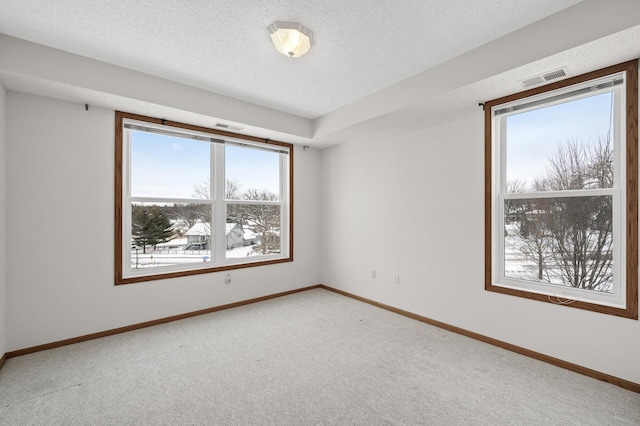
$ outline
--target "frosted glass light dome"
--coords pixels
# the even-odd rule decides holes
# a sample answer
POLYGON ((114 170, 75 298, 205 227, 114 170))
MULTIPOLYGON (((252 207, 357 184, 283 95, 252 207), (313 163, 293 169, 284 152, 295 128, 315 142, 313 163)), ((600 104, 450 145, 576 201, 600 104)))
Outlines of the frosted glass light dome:
POLYGON ((292 22, 282 22, 278 21, 271 24, 268 28, 273 42, 277 50, 281 53, 292 58, 296 58, 301 56, 308 52, 313 43, 312 34, 311 30, 298 23, 292 22))

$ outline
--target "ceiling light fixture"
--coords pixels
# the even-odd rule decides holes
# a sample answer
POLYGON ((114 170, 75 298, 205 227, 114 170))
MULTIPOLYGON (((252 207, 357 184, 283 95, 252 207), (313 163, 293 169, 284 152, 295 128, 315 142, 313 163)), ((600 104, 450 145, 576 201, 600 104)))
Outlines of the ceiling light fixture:
POLYGON ((299 23, 291 22, 287 22, 275 21, 268 28, 273 42, 276 48, 279 52, 292 58, 296 58, 301 56, 308 52, 310 48, 313 44, 312 31, 299 23))

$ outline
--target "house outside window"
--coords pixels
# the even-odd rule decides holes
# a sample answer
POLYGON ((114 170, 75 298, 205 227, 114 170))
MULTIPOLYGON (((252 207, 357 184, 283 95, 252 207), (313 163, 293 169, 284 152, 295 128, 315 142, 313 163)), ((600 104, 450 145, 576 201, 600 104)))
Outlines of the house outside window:
POLYGON ((116 285, 291 261, 292 233, 292 145, 152 118, 116 112, 116 285))

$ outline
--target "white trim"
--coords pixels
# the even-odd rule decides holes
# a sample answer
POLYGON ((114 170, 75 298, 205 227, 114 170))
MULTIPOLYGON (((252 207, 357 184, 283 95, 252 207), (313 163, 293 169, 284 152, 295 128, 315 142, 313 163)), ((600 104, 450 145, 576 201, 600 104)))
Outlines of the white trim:
POLYGON ((569 190, 559 191, 524 192, 520 193, 505 193, 501 194, 501 198, 505 200, 528 199, 559 198, 571 198, 591 196, 601 196, 612 195, 619 190, 615 188, 599 188, 597 189, 569 190))
POLYGON ((281 205, 283 201, 251 200, 233 200, 229 199, 224 201, 228 205, 281 205))
MULTIPOLYGON (((225 152, 224 145, 215 145, 211 152, 211 171, 210 182, 211 192, 210 197, 214 199, 214 205, 212 209, 212 216, 211 223, 215 225, 215 229, 219 234, 223 228, 225 230, 226 205, 224 200, 226 188, 225 167, 225 152)), ((212 229, 211 242, 212 258, 216 264, 224 264, 226 247, 226 238, 214 238, 214 232, 212 229)), ((221 235, 227 235, 224 231, 221 235)))
POLYGON ((178 198, 150 197, 143 197, 140 196, 136 197, 129 197, 131 202, 148 203, 154 203, 183 204, 211 204, 214 202, 212 200, 199 198, 192 198, 188 199, 182 198, 178 198))

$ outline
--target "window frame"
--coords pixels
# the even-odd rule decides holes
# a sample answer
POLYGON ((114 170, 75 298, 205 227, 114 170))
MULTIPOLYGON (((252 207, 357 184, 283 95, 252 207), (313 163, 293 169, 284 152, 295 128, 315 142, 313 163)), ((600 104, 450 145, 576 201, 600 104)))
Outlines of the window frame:
MULTIPOLYGON (((115 285, 128 284, 209 273, 276 264, 293 261, 293 145, 288 143, 228 132, 189 124, 124 112, 115 111, 115 182, 114 239, 114 277, 115 285), (225 258, 223 251, 216 260, 223 263, 211 263, 212 267, 194 263, 159 271, 155 268, 145 269, 146 273, 127 275, 126 261, 130 261, 130 243, 125 247, 131 227, 130 217, 132 198, 129 192, 130 154, 124 152, 126 145, 124 123, 128 121, 135 121, 155 128, 167 126, 185 131, 203 134, 239 145, 243 145, 275 151, 287 151, 287 160, 280 160, 280 187, 281 201, 268 201, 227 200, 223 193, 222 198, 216 200, 215 192, 218 186, 213 178, 219 176, 217 170, 224 170, 224 157, 214 155, 213 151, 221 148, 212 146, 211 173, 212 180, 211 199, 205 202, 195 199, 189 201, 194 204, 210 204, 213 218, 212 226, 215 230, 224 226, 228 204, 278 204, 281 208, 281 253, 244 258, 225 258)), ((211 240, 210 247, 213 261, 215 250, 220 251, 221 247, 226 246, 226 237, 211 240)))
POLYGON ((484 114, 485 126, 484 130, 485 146, 484 156, 485 168, 485 290, 519 297, 638 320, 638 149, 638 60, 633 60, 588 73, 493 100, 484 104, 484 114), (503 253, 496 246, 496 239, 504 235, 496 228, 496 224, 504 224, 504 214, 496 204, 499 196, 494 179, 497 166, 504 170, 506 162, 496 145, 500 143, 496 136, 496 120, 493 113, 494 108, 601 78, 618 73, 625 73, 625 97, 624 114, 625 126, 623 130, 625 139, 625 147, 619 147, 625 151, 624 180, 620 182, 620 190, 625 192, 625 204, 619 207, 625 212, 625 220, 619 227, 624 235, 624 246, 621 251, 625 258, 617 262, 625 262, 626 266, 620 264, 625 276, 624 284, 625 306, 613 306, 570 296, 556 297, 549 292, 535 291, 507 286, 499 284, 496 262, 501 261, 503 253), (502 218, 497 218, 497 214, 502 214, 502 218))

